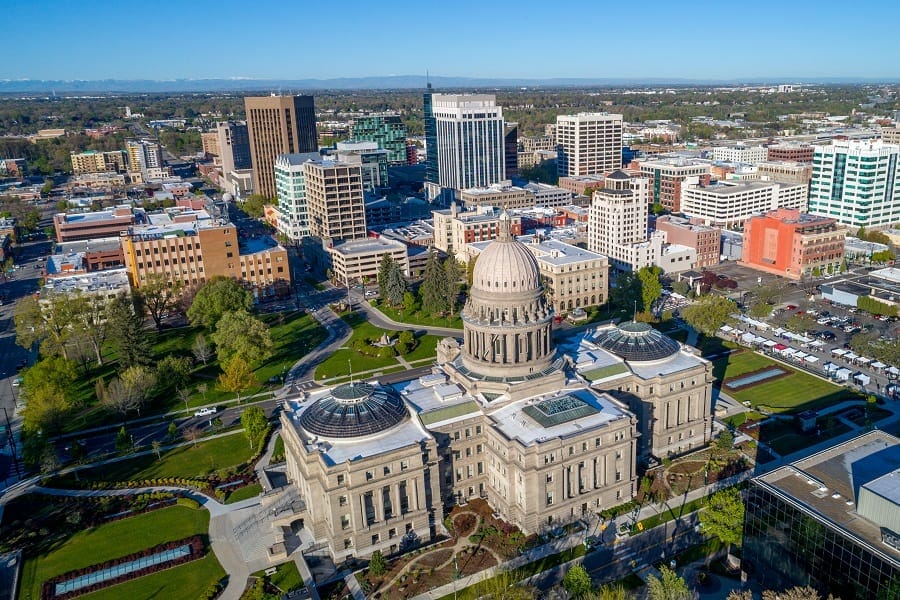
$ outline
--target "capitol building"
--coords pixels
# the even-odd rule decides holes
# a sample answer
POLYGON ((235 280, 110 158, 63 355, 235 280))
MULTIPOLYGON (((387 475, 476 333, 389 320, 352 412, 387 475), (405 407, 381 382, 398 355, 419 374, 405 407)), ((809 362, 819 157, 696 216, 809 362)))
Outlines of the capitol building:
POLYGON ((639 467, 651 460, 685 453, 705 446, 710 440, 712 366, 693 349, 664 336, 646 324, 632 322, 589 330, 558 348, 552 338, 553 311, 545 296, 535 256, 511 235, 509 215, 502 215, 497 239, 481 252, 463 313, 463 339, 448 338, 439 343, 437 363, 426 377, 389 385, 375 380, 347 383, 286 405, 281 417, 288 478, 306 501, 305 527, 336 561, 353 556, 366 557, 378 550, 387 555, 403 551, 443 533, 443 516, 455 504, 482 497, 504 519, 527 533, 539 533, 631 500, 636 492, 639 467))

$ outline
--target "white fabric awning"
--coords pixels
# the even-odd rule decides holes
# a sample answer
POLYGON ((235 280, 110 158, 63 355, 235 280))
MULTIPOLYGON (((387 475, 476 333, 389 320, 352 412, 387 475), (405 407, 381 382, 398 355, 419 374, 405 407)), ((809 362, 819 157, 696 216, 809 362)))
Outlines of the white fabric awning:
POLYGON ((793 358, 798 360, 802 360, 810 356, 806 354, 798 351, 793 356, 793 358))
POLYGON ((764 346, 771 348, 778 344, 777 343, 777 342, 769 340, 768 340, 764 342, 764 346))
POLYGON ((797 350, 789 347, 782 351, 783 356, 792 356, 798 352, 797 350))
POLYGON ((815 356, 811 355, 807 355, 804 360, 809 363, 815 363, 819 361, 819 358, 815 356))
POLYGON ((849 360, 854 360, 859 358, 859 356, 852 352, 849 352, 844 355, 844 359, 849 360))
POLYGON ((819 348, 824 347, 825 343, 819 340, 815 340, 809 344, 810 347, 819 348))
POLYGON ((720 330, 726 333, 730 332, 734 329, 728 325, 722 325, 724 326, 720 327, 720 330))
POLYGON ((863 365, 870 363, 872 359, 865 357, 858 357, 856 360, 857 363, 863 365))
POLYGON ((835 356, 844 356, 848 351, 842 348, 836 348, 831 350, 831 354, 835 356))
POLYGON ((877 369, 882 369, 886 367, 887 365, 878 361, 871 363, 871 367, 877 369))
POLYGON ((886 370, 890 373, 894 375, 900 375, 900 371, 897 367, 891 366, 886 370))

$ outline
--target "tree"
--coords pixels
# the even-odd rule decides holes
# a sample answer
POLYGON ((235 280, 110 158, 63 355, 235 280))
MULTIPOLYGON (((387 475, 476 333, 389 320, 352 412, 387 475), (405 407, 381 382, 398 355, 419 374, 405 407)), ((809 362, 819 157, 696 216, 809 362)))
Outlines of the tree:
POLYGON ((68 297, 63 295, 54 295, 41 301, 31 296, 23 298, 17 305, 14 314, 14 321, 16 329, 16 342, 21 346, 29 350, 35 344, 39 344, 41 353, 48 356, 55 355, 67 356, 66 344, 72 334, 71 319, 71 314, 68 297))
POLYGON ((803 333, 814 329, 816 325, 816 322, 811 315, 804 312, 794 314, 787 320, 787 328, 794 332, 803 333))
POLYGON ((473 279, 475 266, 479 255, 475 255, 470 258, 466 264, 466 280, 469 287, 471 287, 473 283, 473 279))
POLYGON ((116 448, 119 453, 124 453, 130 450, 132 446, 130 434, 127 431, 124 425, 117 431, 116 442, 116 448))
POLYGON ((749 308, 748 315, 755 319, 764 319, 771 315, 772 309, 772 305, 764 302, 754 302, 749 308))
POLYGON ((143 311, 138 298, 127 293, 122 293, 111 300, 107 308, 107 319, 109 330, 109 341, 118 355, 119 364, 125 367, 149 363, 151 358, 151 351, 150 342, 143 327, 142 317, 143 311))
POLYGON ((423 281, 419 289, 420 302, 423 311, 428 314, 440 314, 447 311, 449 302, 446 294, 448 287, 446 280, 446 272, 442 267, 436 252, 431 250, 427 259, 423 281))
POLYGON ((390 254, 385 253, 382 257, 378 273, 377 280, 382 299, 389 305, 395 307, 400 305, 403 301, 404 296, 407 290, 406 280, 402 271, 398 263, 394 260, 390 254))
POLYGON ((581 598, 591 592, 593 587, 590 576, 586 569, 581 564, 576 564, 569 568, 562 581, 562 585, 569 594, 576 599, 581 598))
POLYGON ((157 363, 157 374, 160 384, 169 389, 181 389, 189 383, 192 369, 192 362, 190 358, 182 356, 167 355, 157 363))
POLYGON ((270 355, 273 344, 268 327, 260 320, 254 317, 244 310, 225 312, 219 319, 215 331, 212 335, 212 339, 216 346, 220 362, 225 362, 238 355, 248 363, 263 360, 270 355))
POLYGON ((692 596, 691 592, 683 578, 679 576, 674 571, 663 565, 659 568, 661 575, 660 579, 653 575, 648 576, 647 584, 648 600, 690 600, 692 596))
POLYGON ((447 304, 448 310, 451 314, 455 312, 457 301, 461 288, 462 270, 458 262, 453 256, 449 256, 444 262, 447 304))
POLYGON ((380 577, 386 573, 387 568, 386 561, 381 551, 376 550, 371 556, 369 564, 369 573, 375 577, 380 577))
POLYGON ((234 279, 222 276, 215 276, 208 281, 197 291, 192 304, 186 313, 192 325, 201 325, 209 329, 214 329, 222 315, 227 312, 240 310, 249 311, 253 303, 252 295, 234 279))
POLYGON ((269 203, 268 199, 261 194, 250 194, 243 203, 242 208, 247 215, 253 218, 258 219, 264 217, 264 205, 269 203))
POLYGON ((109 324, 107 318, 107 309, 109 301, 103 296, 98 294, 84 294, 77 292, 69 297, 68 309, 69 313, 69 321, 73 336, 79 340, 87 341, 93 350, 98 365, 103 365, 102 350, 109 333, 109 324))
POLYGON ((744 516, 744 506, 740 491, 736 488, 726 488, 715 493, 710 497, 706 509, 700 512, 700 529, 704 534, 716 537, 726 546, 726 551, 730 553, 730 546, 741 541, 744 516))
MULTIPOLYGON (((762 600, 822 600, 822 596, 813 588, 809 586, 803 587, 797 586, 786 590, 778 592, 771 590, 765 590, 762 594, 762 600)), ((832 595, 828 595, 828 600, 837 600, 832 595)))
POLYGON ((190 441, 195 447, 198 440, 202 437, 202 433, 200 429, 196 426, 191 426, 184 429, 182 433, 182 437, 187 441, 190 441))
POLYGON ((268 428, 269 424, 264 412, 259 406, 253 406, 244 410, 241 415, 241 423, 248 438, 251 450, 253 450, 257 444, 261 444, 264 434, 268 428))
POLYGON ((240 404, 240 394, 248 389, 257 382, 247 361, 237 354, 225 363, 223 372, 218 378, 220 386, 226 391, 236 393, 238 402, 240 404))
POLYGON ((150 397, 157 382, 156 374, 144 365, 133 365, 123 370, 118 377, 114 377, 106 386, 102 385, 102 380, 98 380, 97 387, 98 397, 105 406, 121 415, 123 420, 123 424, 127 422, 127 414, 132 411, 139 412, 143 405, 150 397))
POLYGON ((403 306, 405 311, 411 312, 415 309, 416 305, 416 297, 412 292, 406 291, 403 296, 403 306))
POLYGON ((177 434, 178 429, 176 423, 172 420, 167 427, 167 437, 170 439, 174 439, 177 434))
POLYGON ((660 280, 661 269, 656 266, 650 266, 640 269, 637 274, 637 277, 640 282, 642 305, 642 310, 647 313, 651 312, 652 304, 662 295, 662 284, 660 280))
POLYGON ((147 277, 147 282, 142 285, 137 292, 141 297, 145 308, 155 323, 157 331, 162 331, 162 319, 177 308, 183 284, 180 280, 170 280, 161 274, 152 273, 147 277))
POLYGON ((599 589, 583 596, 583 600, 628 600, 632 597, 621 584, 613 585, 614 584, 609 584, 600 587, 599 589))
POLYGON ((757 287, 754 292, 757 302, 774 305, 781 301, 787 290, 785 283, 780 280, 775 280, 768 284, 757 287))
POLYGON ((635 273, 627 272, 618 275, 615 281, 615 285, 609 291, 610 302, 616 307, 625 311, 629 314, 636 312, 635 303, 642 301, 641 284, 640 280, 635 273))
POLYGON ((205 366, 212 357, 213 355, 213 350, 205 336, 201 333, 196 336, 192 349, 192 352, 195 358, 205 366))
POLYGON ((51 385, 44 385, 34 389, 26 388, 23 392, 25 399, 25 407, 22 412, 23 418, 23 427, 26 433, 35 433, 39 431, 46 433, 61 431, 66 416, 70 408, 65 396, 58 387, 51 385))
POLYGON ((734 444, 734 435, 729 429, 724 429, 715 440, 715 448, 718 452, 725 453, 731 450, 734 444))
POLYGON ((672 291, 682 296, 687 296, 691 290, 690 285, 686 282, 681 280, 677 280, 672 283, 672 291))
POLYGON ((162 445, 160 441, 158 440, 154 440, 151 442, 151 446, 153 450, 156 454, 158 458, 158 460, 161 460, 161 449, 162 445))
POLYGON ((713 335, 721 327, 732 320, 732 315, 735 311, 734 303, 727 298, 716 295, 711 295, 704 297, 696 303, 686 307, 682 311, 683 319, 696 330, 707 335, 713 335))

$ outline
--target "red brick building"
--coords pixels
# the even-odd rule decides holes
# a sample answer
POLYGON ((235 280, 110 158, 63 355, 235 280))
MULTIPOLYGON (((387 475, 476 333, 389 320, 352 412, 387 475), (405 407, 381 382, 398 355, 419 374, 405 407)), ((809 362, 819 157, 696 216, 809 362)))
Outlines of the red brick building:
POLYGON ((742 262, 752 268, 798 280, 805 275, 835 272, 840 266, 844 257, 844 232, 837 228, 835 219, 802 213, 795 209, 781 208, 749 219, 745 224, 742 262))
POLYGON ((693 223, 685 219, 669 216, 661 216, 656 219, 656 230, 666 232, 666 243, 682 245, 695 249, 697 256, 695 268, 715 266, 719 263, 721 243, 721 230, 717 228, 693 223))
POLYGON ((767 161, 773 161, 813 162, 814 146, 807 144, 783 143, 771 145, 767 147, 767 161))

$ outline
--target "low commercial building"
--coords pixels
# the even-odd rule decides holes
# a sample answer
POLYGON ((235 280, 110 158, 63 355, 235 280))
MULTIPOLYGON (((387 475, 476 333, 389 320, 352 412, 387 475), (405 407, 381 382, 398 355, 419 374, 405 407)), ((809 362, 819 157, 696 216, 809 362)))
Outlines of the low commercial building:
POLYGON ((802 213, 796 210, 782 208, 748 219, 743 233, 745 241, 742 263, 752 268, 798 280, 804 276, 837 272, 844 260, 844 231, 838 228, 834 219, 802 213))
POLYGON ((592 191, 603 187, 604 175, 582 175, 578 176, 572 176, 560 177, 558 181, 558 186, 563 189, 577 195, 581 195, 590 196, 592 191))
POLYGON ((713 160, 740 163, 754 164, 768 159, 768 149, 762 146, 747 146, 743 144, 738 144, 733 146, 722 146, 713 148, 711 152, 713 160))
POLYGON ((748 219, 755 215, 782 208, 806 212, 808 203, 808 187, 804 184, 791 184, 775 182, 749 181, 720 181, 707 186, 699 185, 689 185, 684 188, 682 200, 682 212, 704 224, 726 228, 741 228, 748 219))
POLYGON ((119 236, 108 238, 96 238, 88 240, 58 244, 55 253, 48 258, 44 271, 44 276, 48 278, 69 274, 94 272, 125 267, 124 256, 119 236))
POLYGON ((794 586, 810 586, 842 598, 889 598, 900 577, 900 440, 881 430, 874 430, 751 479, 746 507, 742 549, 742 569, 760 588, 780 590, 794 586))
POLYGON ((523 189, 532 194, 533 206, 546 207, 561 207, 571 204, 575 194, 560 187, 542 183, 534 182, 530 182, 522 187, 523 189))
POLYGON ((669 274, 678 273, 691 270, 696 267, 697 259, 697 252, 695 248, 678 244, 664 244, 655 265, 661 269, 663 273, 669 274))
POLYGON ((504 207, 508 209, 528 208, 535 205, 534 196, 529 190, 503 183, 481 188, 471 188, 462 190, 456 195, 458 201, 466 211, 482 206, 495 207, 504 207))
MULTIPOLYGON (((609 260, 606 256, 556 240, 545 240, 532 236, 518 236, 518 241, 522 242, 535 257, 544 283, 544 290, 549 301, 557 314, 563 314, 576 308, 584 308, 605 303, 608 296, 609 260)), ((468 255, 476 257, 492 242, 483 241, 468 244, 468 255)))
POLYGON ((406 276, 410 276, 406 244, 383 236, 376 238, 367 238, 348 241, 325 247, 335 279, 339 282, 355 285, 361 282, 377 280, 379 267, 384 255, 388 254, 400 267, 406 276))
POLYGON ((802 143, 780 143, 767 146, 767 161, 786 161, 812 163, 815 150, 814 145, 802 143))
POLYGON ((180 281, 186 287, 197 287, 216 275, 230 277, 240 281, 258 297, 289 294, 290 274, 287 251, 270 237, 264 237, 247 239, 238 237, 234 224, 224 220, 211 218, 206 211, 172 209, 167 212, 148 215, 151 224, 130 227, 120 235, 126 264, 133 286, 139 288, 146 283, 150 274, 159 274, 170 280, 180 281))
MULTIPOLYGON (((454 202, 449 209, 437 210, 433 211, 435 248, 449 255, 456 256, 458 260, 466 261, 466 245, 473 242, 492 240, 498 236, 501 210, 492 206, 481 206, 469 211, 460 211, 454 202)), ((511 230, 514 236, 523 234, 521 218, 517 216, 511 216, 511 230)))
POLYGON ((756 165, 756 173, 759 179, 766 181, 770 180, 787 183, 808 185, 812 176, 812 165, 808 163, 769 160, 760 163, 756 165))
POLYGON ((851 260, 859 260, 863 261, 870 260, 875 253, 887 252, 890 248, 888 245, 859 239, 851 236, 847 236, 844 241, 844 254, 846 259, 851 260))
POLYGON ((656 218, 656 230, 666 233, 666 243, 675 244, 693 248, 696 254, 695 263, 695 268, 702 268, 717 265, 720 257, 721 237, 721 229, 692 223, 687 219, 667 215, 656 218))
POLYGON ((113 208, 95 212, 75 213, 57 213, 54 217, 54 224, 57 242, 64 242, 117 236, 123 231, 134 225, 136 221, 134 211, 130 205, 120 205, 113 208))
POLYGON ((860 298, 871 298, 889 306, 900 307, 900 295, 897 291, 900 287, 900 269, 889 267, 870 272, 868 275, 843 279, 822 284, 821 293, 824 300, 846 306, 856 307, 860 298))
POLYGON ((47 300, 56 294, 69 296, 75 294, 100 297, 106 301, 111 300, 123 292, 128 292, 130 288, 128 274, 125 269, 117 269, 96 273, 79 273, 47 279, 45 284, 41 289, 41 300, 47 300))

